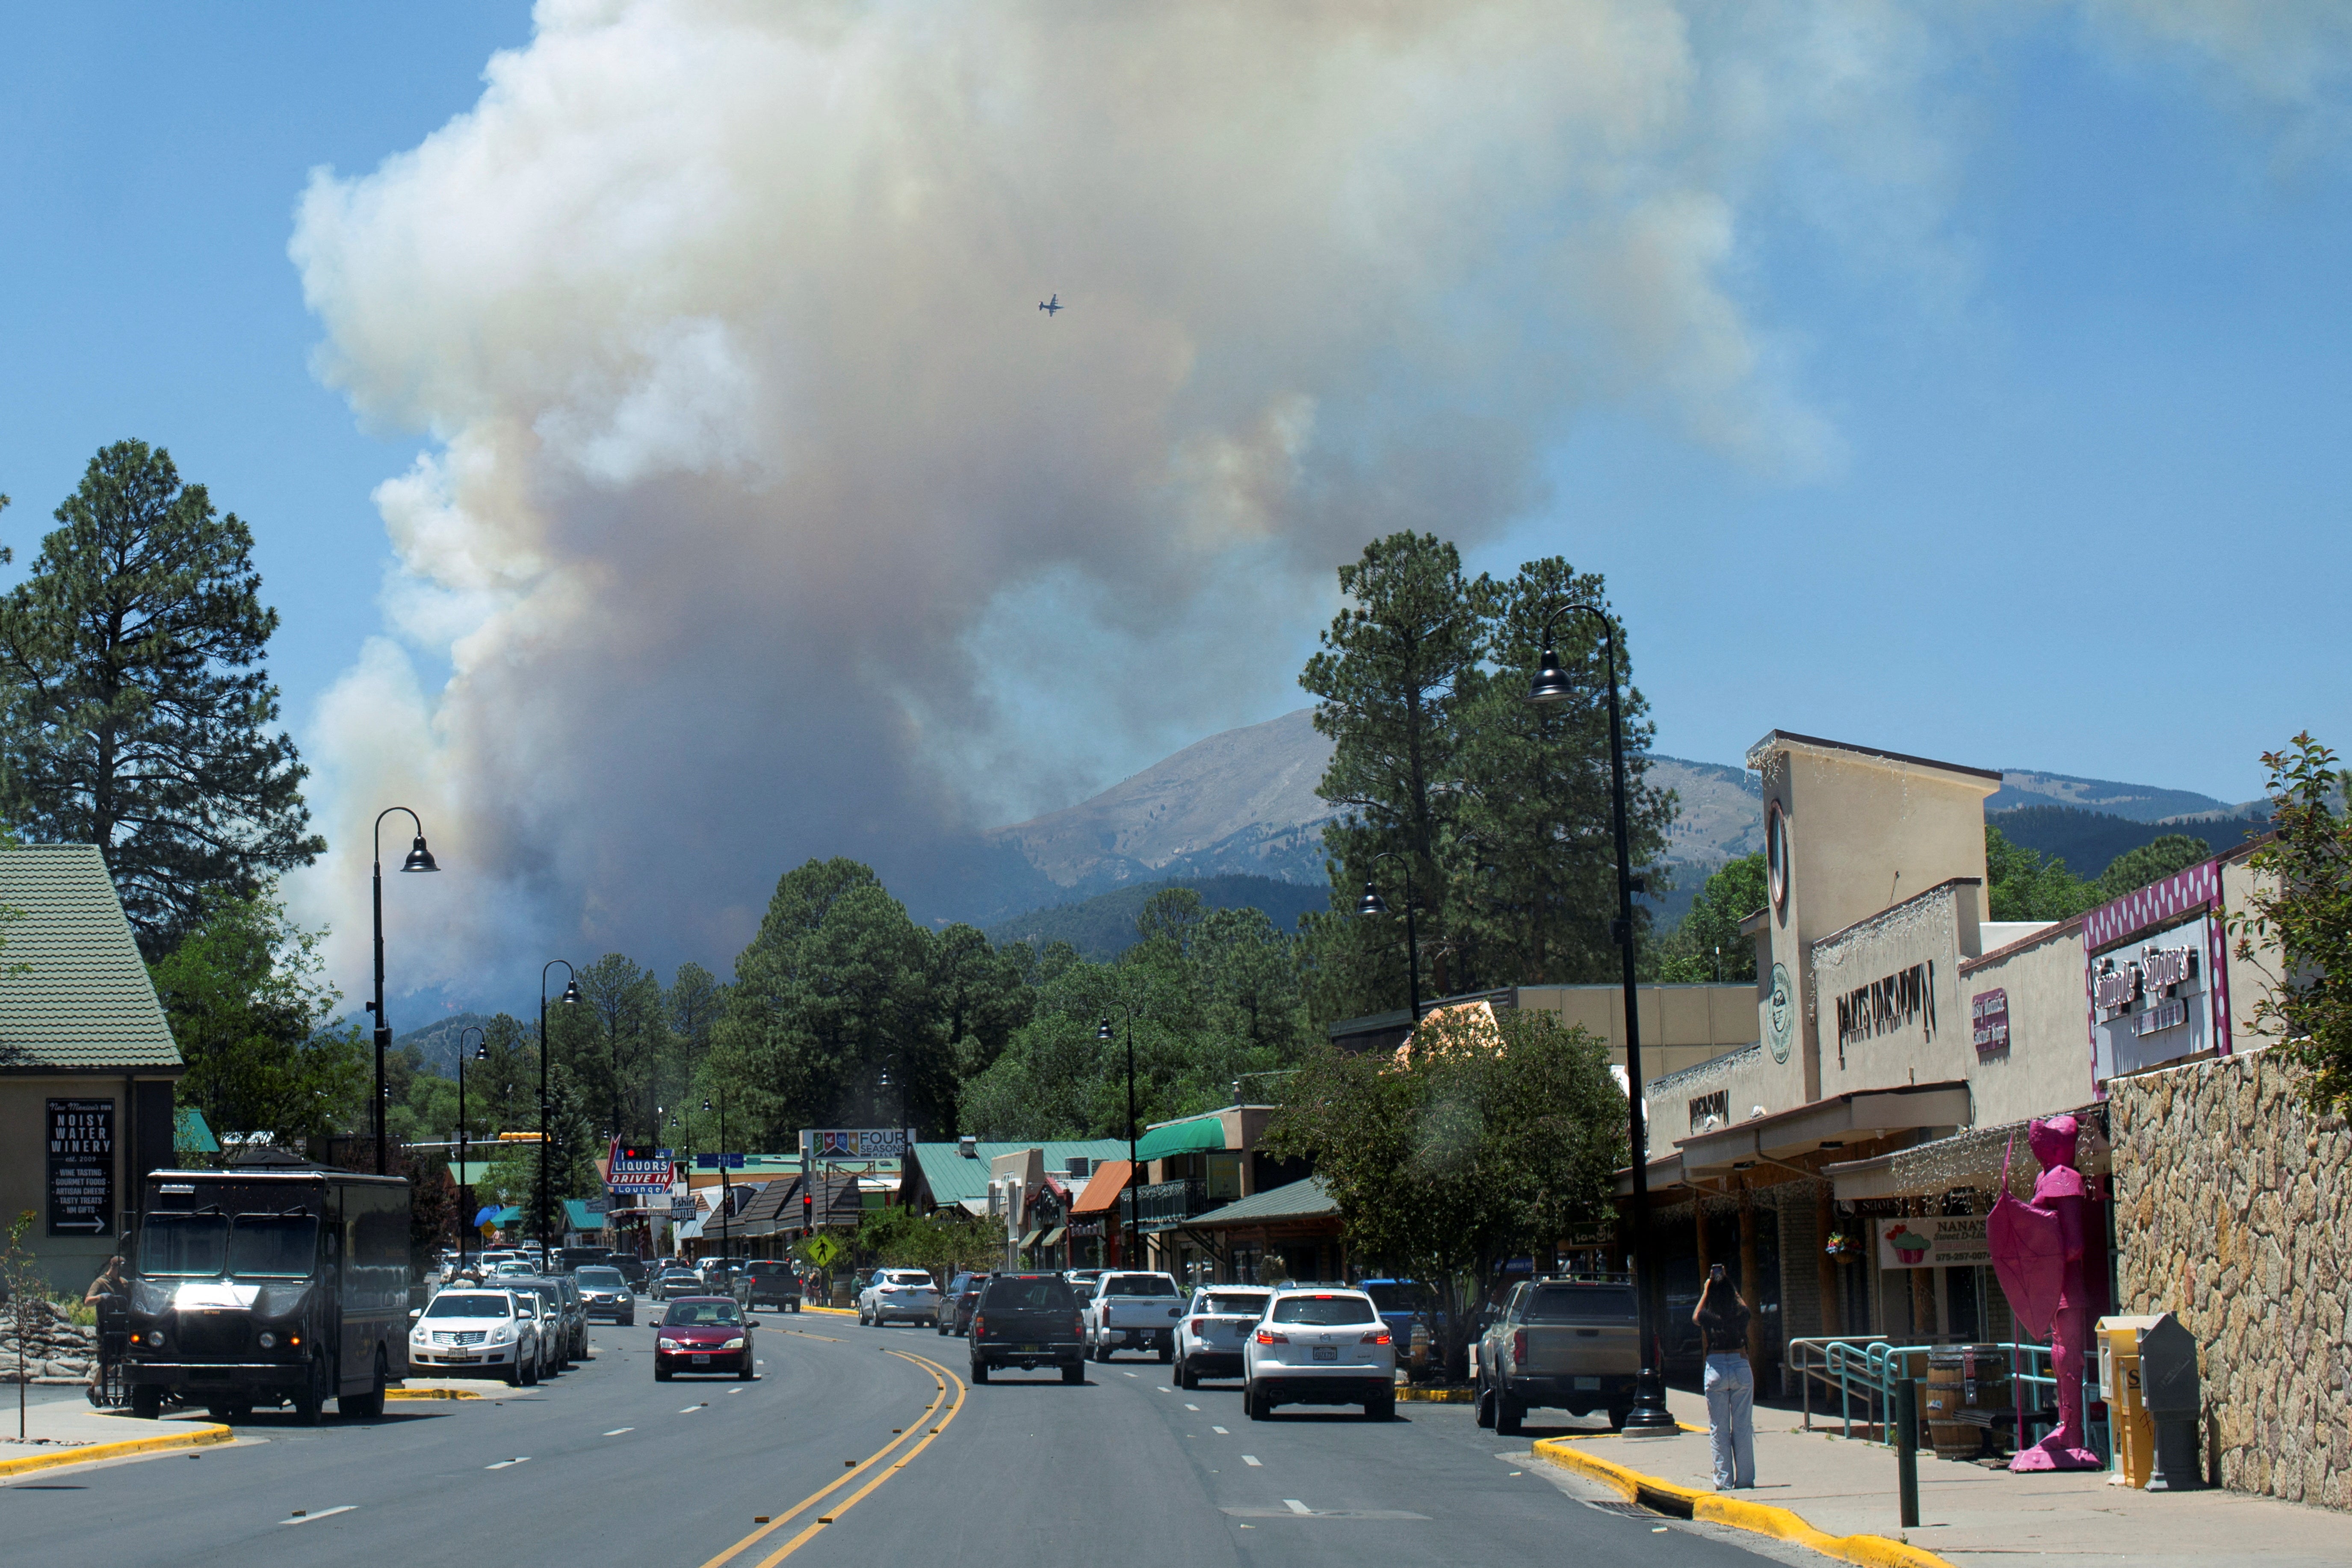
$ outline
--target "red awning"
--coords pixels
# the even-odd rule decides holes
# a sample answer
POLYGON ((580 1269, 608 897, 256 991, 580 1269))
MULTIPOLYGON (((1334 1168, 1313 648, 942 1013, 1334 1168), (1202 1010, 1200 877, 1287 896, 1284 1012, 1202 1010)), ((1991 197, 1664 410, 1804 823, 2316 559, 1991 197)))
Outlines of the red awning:
POLYGON ((1112 1208, 1128 1183, 1132 1167, 1129 1162, 1123 1160, 1109 1160, 1102 1163, 1095 1171, 1070 1210, 1073 1215, 1105 1212, 1112 1208))

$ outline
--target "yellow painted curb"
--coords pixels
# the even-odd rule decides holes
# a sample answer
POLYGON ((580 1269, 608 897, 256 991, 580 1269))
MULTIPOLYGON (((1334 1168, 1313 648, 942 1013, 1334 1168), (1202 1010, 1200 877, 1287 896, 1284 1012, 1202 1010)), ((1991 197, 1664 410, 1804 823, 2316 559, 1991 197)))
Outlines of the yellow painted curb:
POLYGON ((76 1447, 15 1459, 0 1460, 0 1479, 68 1465, 216 1444, 232 1440, 234 1435, 230 1426, 215 1424, 192 1424, 168 1435, 76 1447))
POLYGON ((1791 1542, 1835 1559, 1866 1568, 1956 1568, 1948 1560, 1927 1550, 1882 1536, 1867 1534, 1832 1537, 1820 1531, 1791 1510, 1679 1486, 1583 1452, 1557 1439, 1541 1439, 1532 1446, 1538 1458, 1612 1486, 1625 1498, 1664 1513, 1723 1525, 1791 1542))
POLYGON ((386 1389, 384 1397, 389 1401, 472 1400, 485 1397, 479 1391, 439 1388, 422 1389, 386 1389))
POLYGON ((1409 1386, 1397 1388, 1396 1396, 1399 1401, 1464 1404, 1474 1403, 1473 1392, 1467 1389, 1433 1389, 1413 1388, 1409 1386))
POLYGON ((812 1306, 803 1307, 803 1311, 832 1315, 855 1317, 856 1313, 854 1309, 836 1309, 826 1306, 812 1306))

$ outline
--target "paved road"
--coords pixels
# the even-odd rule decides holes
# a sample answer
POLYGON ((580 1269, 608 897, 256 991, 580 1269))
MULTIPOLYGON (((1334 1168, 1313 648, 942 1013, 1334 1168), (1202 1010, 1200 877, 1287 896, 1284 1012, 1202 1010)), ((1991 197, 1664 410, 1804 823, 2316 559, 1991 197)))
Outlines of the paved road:
POLYGON ((1068 1387, 1054 1374, 1005 1374, 967 1389, 962 1342, 917 1329, 863 1329, 845 1317, 761 1316, 760 1379, 652 1382, 649 1326, 594 1328, 598 1357, 538 1389, 468 1402, 395 1404, 383 1419, 302 1428, 266 1413, 241 1428, 236 1447, 44 1473, 0 1489, 0 1531, 10 1562, 284 1565, 369 1558, 390 1563, 624 1564, 758 1568, 785 1560, 1158 1566, 1556 1562, 1755 1568, 1760 1558, 1716 1531, 1589 1508, 1456 1407, 1410 1404, 1384 1426, 1347 1412, 1286 1409, 1267 1424, 1244 1419, 1235 1384, 1181 1393, 1157 1362, 1120 1358, 1068 1387))

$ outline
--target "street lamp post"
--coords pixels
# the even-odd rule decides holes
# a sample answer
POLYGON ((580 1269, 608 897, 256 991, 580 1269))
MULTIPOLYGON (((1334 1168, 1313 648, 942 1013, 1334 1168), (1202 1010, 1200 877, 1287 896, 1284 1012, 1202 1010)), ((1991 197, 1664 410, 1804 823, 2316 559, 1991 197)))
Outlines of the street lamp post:
POLYGON ((537 1219, 542 1253, 550 1245, 547 1230, 550 1215, 550 1145, 547 1025, 547 977, 551 968, 561 963, 567 971, 567 985, 558 1000, 564 1005, 576 1004, 579 999, 575 971, 568 962, 559 958, 543 963, 539 1014, 539 1034, 540 1079, 538 1096, 539 1128, 537 1219))
POLYGON ((1653 1436, 1680 1430, 1665 1407, 1664 1378, 1656 1358, 1659 1341, 1648 1195, 1647 1162, 1639 1034, 1635 930, 1623 744, 1613 623, 1605 611, 1591 605, 1573 604, 1554 608, 1544 622, 1539 668, 1528 692, 1528 700, 1539 704, 1556 703, 1570 698, 1583 684, 1562 671, 1553 644, 1552 626, 1561 615, 1578 612, 1592 615, 1601 624, 1611 751, 1612 798, 1618 890, 1618 912, 1612 932, 1621 953, 1624 1018, 1636 1295, 1642 1338, 1642 1369, 1626 1431, 1653 1436))
POLYGON ((374 825, 374 855, 372 883, 373 941, 373 1000, 366 1005, 375 1018, 373 1035, 374 1063, 373 1129, 376 1174, 389 1174, 385 1114, 386 1103, 385 1057, 393 1036, 385 1017, 381 825, 383 818, 397 812, 409 815, 417 830, 412 847, 401 868, 404 872, 433 872, 438 869, 422 832, 421 822, 412 809, 394 805, 379 814, 374 825))
POLYGON ((459 1248, 458 1273, 465 1273, 468 1236, 472 1226, 471 1187, 466 1178, 469 1150, 469 1136, 467 1120, 465 1074, 467 1063, 466 1038, 468 1034, 478 1037, 476 1060, 487 1059, 486 1033, 480 1026, 468 1026, 461 1030, 457 1044, 457 1084, 459 1095, 458 1161, 460 1208, 458 1228, 459 1248))
MULTIPOLYGON (((1397 851, 1387 851, 1374 857, 1372 865, 1393 857, 1404 861, 1409 1006, 1409 1029, 1417 1025, 1419 1014, 1417 938, 1414 918, 1416 901, 1412 883, 1410 858, 1397 851)), ((1370 917, 1389 913, 1389 908, 1374 886, 1368 870, 1364 892, 1358 903, 1356 912, 1360 917, 1370 917)))
MULTIPOLYGON (((724 1258, 731 1254, 731 1184, 729 1175, 729 1158, 724 1111, 724 1093, 722 1088, 719 1096, 717 1111, 720 1147, 717 1157, 721 1175, 722 1203, 719 1212, 721 1217, 720 1255, 724 1258)), ((702 1107, 706 1113, 712 1111, 712 1102, 706 1098, 702 1107)))
MULTIPOLYGON (((1139 1241, 1139 1163, 1137 1159, 1137 1141, 1135 1095, 1135 1072, 1132 1030, 1134 1007, 1131 1001, 1122 998, 1119 1004, 1123 1010, 1127 1052, 1127 1123, 1130 1154, 1128 1189, 1129 1246, 1125 1267, 1139 1268, 1143 1262, 1139 1241)), ((1115 1037, 1106 1013, 1098 1028, 1097 1040, 1108 1044, 1115 1037)))

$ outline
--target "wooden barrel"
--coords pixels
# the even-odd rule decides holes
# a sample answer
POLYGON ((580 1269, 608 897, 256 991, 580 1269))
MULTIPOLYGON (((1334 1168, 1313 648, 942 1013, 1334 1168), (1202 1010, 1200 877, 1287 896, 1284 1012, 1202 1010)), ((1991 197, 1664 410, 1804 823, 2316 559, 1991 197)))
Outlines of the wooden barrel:
POLYGON ((1933 1349, 1929 1355, 1928 1379, 1922 1392, 1922 1416, 1927 1421, 1932 1443, 1938 1458, 1972 1459, 1981 1452, 1985 1428, 1960 1419, 1960 1411, 1969 1408, 1966 1358, 1960 1347, 1933 1349))

